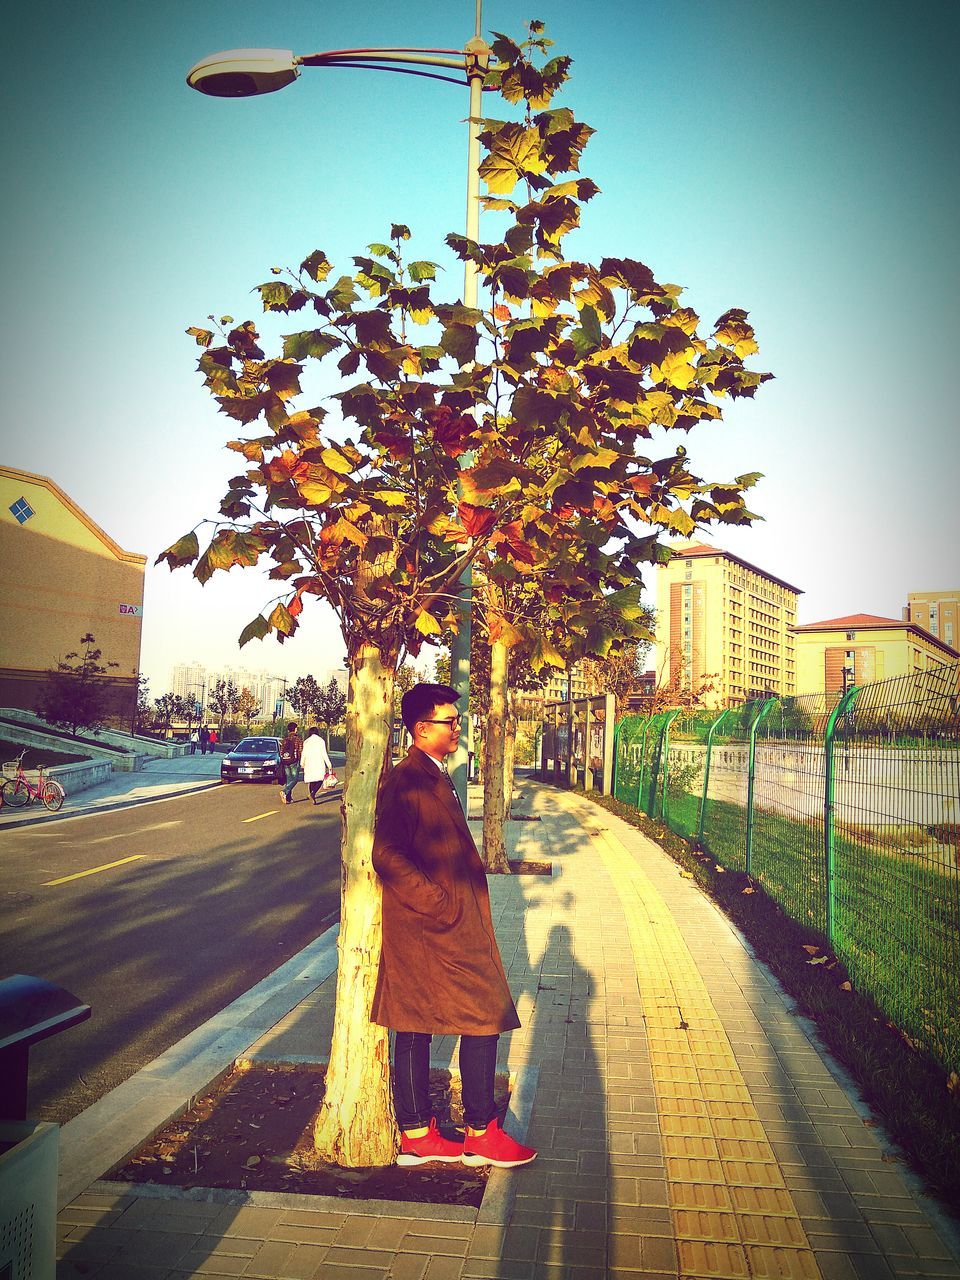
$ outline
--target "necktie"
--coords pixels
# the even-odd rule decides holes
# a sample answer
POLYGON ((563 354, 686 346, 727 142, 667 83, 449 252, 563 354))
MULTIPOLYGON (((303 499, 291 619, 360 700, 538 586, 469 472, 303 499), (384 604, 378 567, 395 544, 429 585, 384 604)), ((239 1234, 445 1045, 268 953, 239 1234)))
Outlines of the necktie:
POLYGON ((441 763, 442 772, 457 802, 458 806, 462 808, 459 795, 452 778, 449 773, 445 758, 441 763))

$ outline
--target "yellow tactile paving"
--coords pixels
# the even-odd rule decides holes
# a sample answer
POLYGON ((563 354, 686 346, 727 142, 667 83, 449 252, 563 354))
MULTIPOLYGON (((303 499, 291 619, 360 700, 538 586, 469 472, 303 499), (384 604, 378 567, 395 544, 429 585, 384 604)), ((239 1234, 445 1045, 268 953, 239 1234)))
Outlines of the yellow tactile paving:
POLYGON ((693 1277, 822 1280, 801 1221, 722 1024, 691 953, 659 892, 615 834, 599 831, 595 842, 623 904, 648 1035, 649 1062, 660 1123, 664 1161, 681 1274, 693 1277))

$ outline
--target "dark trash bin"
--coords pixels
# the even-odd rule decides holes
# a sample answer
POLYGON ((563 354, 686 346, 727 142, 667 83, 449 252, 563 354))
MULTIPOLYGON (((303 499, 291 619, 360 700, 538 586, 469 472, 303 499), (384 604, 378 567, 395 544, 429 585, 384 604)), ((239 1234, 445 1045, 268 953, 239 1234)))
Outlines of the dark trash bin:
POLYGON ((0 1121, 24 1120, 26 1116, 29 1052, 31 1045, 87 1020, 92 1009, 64 988, 40 978, 22 974, 14 974, 0 981, 0 1121))

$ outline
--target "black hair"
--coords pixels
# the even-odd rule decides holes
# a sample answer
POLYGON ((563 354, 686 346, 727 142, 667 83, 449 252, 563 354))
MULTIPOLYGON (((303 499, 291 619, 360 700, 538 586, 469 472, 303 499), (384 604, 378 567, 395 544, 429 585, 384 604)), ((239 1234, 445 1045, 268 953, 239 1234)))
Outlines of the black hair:
POLYGON ((431 683, 421 683, 414 686, 404 694, 401 700, 401 717, 406 728, 413 735, 415 723, 430 718, 434 709, 438 706, 457 703, 460 696, 456 690, 450 686, 431 683))
POLYGON ((317 726, 311 726, 306 732, 306 738, 314 735, 319 735, 319 730, 317 726))
POLYGON ((297 728, 297 722, 289 722, 287 725, 287 732, 290 733, 296 732, 297 728))

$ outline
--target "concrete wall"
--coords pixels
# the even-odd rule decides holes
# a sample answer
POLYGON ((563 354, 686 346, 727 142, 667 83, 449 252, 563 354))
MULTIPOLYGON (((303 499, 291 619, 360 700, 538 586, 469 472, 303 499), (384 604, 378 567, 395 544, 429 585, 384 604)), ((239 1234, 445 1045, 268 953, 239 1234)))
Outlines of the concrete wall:
POLYGON ((112 764, 104 759, 52 767, 44 775, 53 778, 62 784, 68 797, 110 780, 113 770, 112 764))
POLYGON ((117 772, 137 771, 143 767, 144 755, 139 753, 122 754, 117 750, 76 742, 67 737, 40 731, 37 718, 16 708, 0 708, 0 714, 18 723, 15 725, 4 725, 0 731, 9 735, 22 745, 58 750, 109 762, 117 772))

